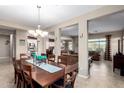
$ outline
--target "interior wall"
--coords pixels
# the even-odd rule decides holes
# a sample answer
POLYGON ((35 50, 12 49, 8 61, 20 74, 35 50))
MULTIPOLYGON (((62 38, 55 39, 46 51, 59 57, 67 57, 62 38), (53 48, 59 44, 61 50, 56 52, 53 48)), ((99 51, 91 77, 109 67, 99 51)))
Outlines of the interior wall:
POLYGON ((0 28, 0 34, 3 35, 7 35, 14 34, 14 30, 9 30, 0 28))
POLYGON ((2 57, 0 58, 4 58, 4 61, 9 61, 9 58, 13 57, 14 55, 15 57, 15 42, 13 42, 11 36, 15 37, 15 31, 13 30, 4 29, 0 28, 0 36, 2 36, 0 39, 1 42, 0 43, 1 47, 0 52, 1 50, 1 55, 2 57), (5 41, 9 40, 7 41, 9 41, 9 45, 5 45, 5 41), (9 48, 8 49, 8 47, 9 47, 9 48))
MULTIPOLYGON (((27 44, 28 44, 27 40, 27 36, 31 35, 27 32, 29 31, 23 30, 16 30, 16 59, 20 59, 20 53, 28 53, 28 51, 27 44), (24 40, 25 42, 25 44, 23 45, 20 44, 20 40, 24 40)), ((40 37, 38 37, 38 51, 36 52, 41 53, 45 53, 46 49, 46 40, 44 38, 40 37)))
POLYGON ((20 59, 20 53, 27 53, 27 33, 28 35, 27 31, 21 30, 16 30, 16 59, 20 59), (24 40, 24 44, 22 45, 20 44, 20 40, 24 40))
POLYGON ((72 37, 73 50, 75 53, 78 53, 78 36, 76 37, 72 37))
POLYGON ((0 53, 1 51, 0 55, 0 59, 3 58, 9 58, 10 56, 10 41, 9 43, 10 39, 9 35, 0 35, 0 53))

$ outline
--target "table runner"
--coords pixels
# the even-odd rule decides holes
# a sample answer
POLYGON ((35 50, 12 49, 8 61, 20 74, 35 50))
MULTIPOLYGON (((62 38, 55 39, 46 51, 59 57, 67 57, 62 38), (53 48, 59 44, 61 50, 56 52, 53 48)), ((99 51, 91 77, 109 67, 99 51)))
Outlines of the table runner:
POLYGON ((36 65, 35 61, 33 64, 33 60, 26 60, 27 62, 39 67, 40 68, 50 73, 54 73, 58 71, 62 70, 62 68, 56 66, 46 63, 42 62, 40 65, 36 65))

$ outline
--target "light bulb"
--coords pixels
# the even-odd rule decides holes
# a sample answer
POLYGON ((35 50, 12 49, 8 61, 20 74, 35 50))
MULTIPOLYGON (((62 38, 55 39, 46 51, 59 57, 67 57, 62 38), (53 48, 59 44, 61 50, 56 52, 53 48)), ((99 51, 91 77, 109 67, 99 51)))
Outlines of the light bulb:
POLYGON ((36 33, 32 34, 36 37, 39 35, 36 33))
POLYGON ((48 34, 48 32, 44 31, 43 32, 44 36, 47 36, 48 34))

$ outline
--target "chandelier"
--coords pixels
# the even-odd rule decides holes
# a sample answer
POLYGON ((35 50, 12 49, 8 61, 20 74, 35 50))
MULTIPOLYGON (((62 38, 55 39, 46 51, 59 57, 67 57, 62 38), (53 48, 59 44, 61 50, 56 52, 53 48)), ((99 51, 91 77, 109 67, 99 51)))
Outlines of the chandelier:
POLYGON ((29 30, 28 32, 35 37, 39 36, 44 37, 48 35, 48 32, 46 31, 41 30, 40 19, 40 12, 41 6, 38 6, 37 4, 38 14, 38 22, 37 29, 35 30, 29 30))

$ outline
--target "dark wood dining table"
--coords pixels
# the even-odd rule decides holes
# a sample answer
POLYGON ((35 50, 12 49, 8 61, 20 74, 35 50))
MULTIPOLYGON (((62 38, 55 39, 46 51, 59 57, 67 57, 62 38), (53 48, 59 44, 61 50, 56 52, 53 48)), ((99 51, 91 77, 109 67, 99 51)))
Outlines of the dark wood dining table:
POLYGON ((51 63, 51 64, 62 68, 62 70, 52 73, 51 73, 36 66, 30 63, 26 62, 25 63, 32 66, 32 79, 36 82, 43 87, 48 87, 56 81, 63 77, 64 77, 64 73, 65 73, 64 67, 60 66, 60 65, 55 63, 51 63))

